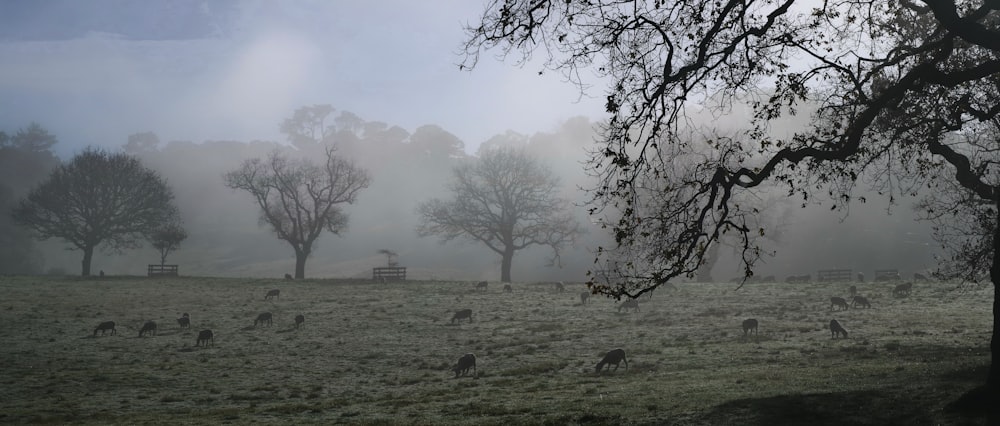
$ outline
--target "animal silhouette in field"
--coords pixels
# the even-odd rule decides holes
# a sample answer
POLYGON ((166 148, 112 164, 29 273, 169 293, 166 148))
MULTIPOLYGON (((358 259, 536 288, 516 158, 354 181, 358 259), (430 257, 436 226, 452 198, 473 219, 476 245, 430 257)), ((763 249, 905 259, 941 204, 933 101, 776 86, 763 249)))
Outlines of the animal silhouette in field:
POLYGON ((856 295, 858 296, 854 296, 852 303, 852 307, 856 308, 860 305, 862 307, 866 308, 871 308, 871 305, 867 298, 863 297, 864 296, 856 295))
POLYGON ((614 364, 616 368, 612 371, 617 371, 621 362, 625 362, 625 369, 628 370, 628 363, 624 349, 617 348, 610 351, 595 365, 595 373, 601 374, 602 368, 610 369, 610 365, 614 364))
POLYGON ((284 273, 284 279, 287 280, 294 280, 293 276, 290 274, 286 273, 285 275, 284 273))
POLYGON ((96 336, 98 331, 100 331, 102 336, 105 335, 105 332, 110 330, 110 335, 116 335, 116 323, 113 321, 107 321, 101 323, 95 328, 94 332, 94 336, 96 336))
POLYGON ((895 286, 892 292, 893 296, 898 297, 905 297, 910 295, 912 290, 913 284, 910 282, 906 282, 908 283, 900 284, 895 286))
POLYGON ((458 362, 452 367, 452 371, 455 373, 455 377, 465 376, 470 368, 473 370, 473 377, 477 376, 476 367, 476 359, 475 355, 471 353, 468 353, 459 358, 458 362))
POLYGON ((831 305, 830 309, 833 310, 834 306, 838 307, 838 310, 846 310, 850 307, 847 302, 844 298, 838 297, 831 297, 830 299, 831 305))
POLYGON ((267 300, 273 297, 273 298, 280 299, 280 290, 278 289, 274 289, 270 290, 266 293, 265 300, 267 300))
POLYGON ((199 332, 196 343, 196 346, 203 346, 207 347, 210 341, 214 347, 214 333, 210 330, 206 329, 199 332))
POLYGON ((758 320, 751 318, 752 319, 747 319, 742 322, 742 328, 744 333, 744 337, 748 336, 748 334, 759 334, 758 329, 758 324, 759 326, 758 320))
POLYGON ((580 296, 581 304, 587 304, 588 300, 589 299, 591 295, 589 291, 585 291, 580 293, 580 296))
POLYGON ((476 284, 476 289, 479 290, 487 291, 488 289, 488 282, 486 281, 481 281, 476 284))
POLYGON ((505 284, 503 288, 503 291, 507 293, 512 293, 512 288, 510 284, 505 284))
POLYGON ((626 313, 628 312, 628 309, 632 309, 636 312, 640 311, 639 310, 639 304, 638 300, 634 299, 628 299, 620 304, 618 307, 618 313, 625 309, 626 313))
POLYGON ((455 312, 451 320, 452 324, 463 319, 467 319, 471 324, 472 320, 472 309, 463 309, 455 312))
POLYGON ((268 312, 265 312, 258 315, 254 322, 254 327, 257 327, 258 324, 263 325, 272 326, 272 313, 268 312))
POLYGON ((301 314, 299 314, 295 316, 294 320, 296 330, 300 325, 304 323, 304 316, 301 314))
POLYGON ((562 281, 554 283, 554 287, 555 291, 560 292, 566 291, 565 290, 565 284, 562 281))
POLYGON ((855 285, 851 285, 849 289, 849 293, 850 297, 854 297, 858 294, 857 291, 857 286, 855 285))
POLYGON ((188 313, 183 313, 181 317, 177 319, 178 324, 180 328, 190 328, 190 318, 188 313))
POLYGON ((153 321, 146 321, 139 331, 139 337, 141 337, 145 334, 151 333, 156 336, 157 324, 153 321))
POLYGON ((848 332, 835 318, 830 321, 829 327, 831 332, 832 338, 836 338, 840 335, 842 335, 844 339, 848 337, 848 332))
POLYGON ((857 278, 858 282, 864 283, 865 281, 865 276, 862 272, 858 272, 857 274, 857 278))

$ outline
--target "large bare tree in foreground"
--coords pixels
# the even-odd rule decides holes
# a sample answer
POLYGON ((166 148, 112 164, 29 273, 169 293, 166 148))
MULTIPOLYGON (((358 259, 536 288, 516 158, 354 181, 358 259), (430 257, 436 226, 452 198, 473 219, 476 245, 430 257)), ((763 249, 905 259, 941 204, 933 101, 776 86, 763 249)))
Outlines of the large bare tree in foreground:
POLYGON ((340 205, 344 203, 354 203, 360 191, 368 187, 371 179, 367 171, 357 166, 352 162, 334 155, 334 148, 327 148, 324 164, 316 164, 304 159, 294 159, 276 150, 266 159, 256 158, 245 161, 241 167, 223 175, 228 187, 246 191, 253 196, 261 210, 260 222, 269 224, 279 239, 286 241, 293 247, 296 256, 295 279, 304 279, 306 261, 313 251, 314 243, 324 230, 338 235, 346 228, 348 219, 340 205))
MULTIPOLYGON (((953 136, 976 132, 1000 113, 1000 2, 993 0, 856 1, 738 0, 623 1, 619 0, 493 0, 479 21, 468 28, 465 67, 473 67, 484 50, 495 49, 523 60, 540 54, 548 67, 579 83, 582 71, 595 72, 607 81, 606 108, 610 116, 602 132, 603 145, 590 164, 602 179, 594 194, 597 207, 622 212, 612 226, 617 243, 637 255, 635 279, 597 288, 606 294, 635 296, 651 290, 674 277, 694 274, 709 247, 725 233, 734 233, 741 242, 744 263, 749 271, 760 254, 757 237, 766 230, 753 226, 754 210, 738 202, 739 195, 770 181, 805 199, 827 196, 835 208, 849 203, 859 176, 865 176, 891 200, 948 178, 988 205, 991 215, 1000 215, 1000 187, 988 178, 1000 171, 984 152, 997 152, 1000 142, 994 139, 981 146, 954 141, 953 136), (754 109, 750 130, 735 138, 691 140, 687 113, 702 106, 724 114, 733 101, 749 103, 754 109), (777 138, 767 131, 776 117, 809 111, 809 126, 793 135, 777 138)), ((1000 253, 994 219, 992 246, 986 261, 994 287, 992 358, 987 390, 1000 388, 1000 253)))
POLYGON ((558 195, 559 180, 547 169, 523 151, 507 148, 486 150, 476 162, 455 167, 451 188, 454 198, 450 200, 432 199, 417 207, 421 222, 417 232, 422 236, 439 235, 445 242, 461 237, 480 242, 501 256, 501 282, 510 282, 513 257, 517 251, 536 245, 550 247, 554 253, 551 263, 558 262, 560 249, 582 231, 580 226, 568 211, 569 203, 558 195))
POLYGON ((173 194, 165 180, 155 172, 143 166, 138 159, 122 153, 113 153, 89 148, 67 163, 60 166, 44 181, 24 198, 13 211, 14 220, 21 225, 33 230, 40 239, 61 238, 83 252, 82 275, 89 276, 94 249, 101 246, 115 252, 138 247, 142 240, 160 226, 177 221, 178 212, 173 203, 173 194))

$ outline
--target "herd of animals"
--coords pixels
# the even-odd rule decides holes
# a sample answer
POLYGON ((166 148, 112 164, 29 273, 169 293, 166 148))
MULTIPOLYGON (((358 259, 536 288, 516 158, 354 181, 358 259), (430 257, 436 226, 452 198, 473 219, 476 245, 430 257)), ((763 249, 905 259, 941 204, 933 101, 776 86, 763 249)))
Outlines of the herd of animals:
MULTIPOLYGON (((112 336, 117 334, 116 328, 117 324, 113 321, 101 322, 94 330, 93 335, 95 338, 100 333, 103 337, 106 333, 112 336)), ((196 342, 196 347, 203 346, 214 345, 214 335, 213 331, 209 329, 199 331, 196 342)), ((156 335, 158 326, 155 321, 147 320, 140 329, 138 337, 156 335)), ((257 316, 254 322, 254 327, 261 326, 273 326, 273 315, 269 312, 263 312, 257 316)), ((184 313, 176 320, 180 329, 189 329, 191 324, 190 316, 188 313, 184 313)), ((265 300, 276 299, 280 298, 280 290, 276 289, 272 289, 267 292, 265 296, 265 300)), ((305 319, 301 313, 294 317, 294 325, 297 330, 303 324, 305 319)))
MULTIPOLYGON (((830 297, 830 310, 847 310, 851 308, 871 308, 871 304, 867 298, 859 294, 857 286, 851 285, 849 289, 851 304, 843 297, 830 297)), ((625 363, 625 369, 628 370, 628 363, 624 349, 617 348, 609 351, 595 366, 595 373, 600 374, 604 369, 609 370, 611 365, 615 366, 613 371, 617 371, 621 363, 625 363)), ((456 364, 451 369, 457 377, 466 376, 472 369, 472 376, 476 377, 476 356, 470 352, 460 357, 456 364)), ((743 336, 747 337, 759 334, 759 321, 753 317, 742 321, 743 336)), ((195 347, 214 345, 214 332, 206 328, 198 333, 195 347)), ((97 337, 98 331, 103 337, 108 331, 111 336, 116 335, 116 324, 113 320, 99 323, 92 335, 97 337)), ((848 338, 848 331, 835 319, 831 319, 829 326, 832 338, 848 338)), ((895 286, 892 291, 893 297, 907 297, 912 293, 913 282, 906 282, 895 286)), ((450 322, 454 324, 466 319, 470 324, 473 320, 473 309, 462 309, 454 312, 450 322)), ((617 311, 626 313, 631 309, 635 312, 639 311, 639 300, 630 298, 617 305, 617 311)), ((273 315, 269 312, 262 312, 255 318, 253 326, 273 326, 273 315)), ((139 337, 155 335, 158 327, 155 321, 145 321, 139 332, 139 337)), ((178 326, 183 329, 189 329, 191 325, 189 313, 184 313, 177 320, 178 326)), ((264 300, 280 299, 280 289, 273 289, 266 292, 264 300)), ((591 291, 585 291, 579 294, 581 305, 586 305, 591 295, 591 291)), ((297 330, 304 322, 305 317, 301 314, 294 316, 294 326, 297 330)), ((481 281, 475 284, 476 291, 487 291, 488 281, 481 281)), ((565 292, 565 285, 562 281, 554 283, 556 292, 565 292)), ((789 276, 794 281, 809 281, 809 275, 804 276, 789 276)), ((510 284, 505 284, 502 291, 510 294, 513 290, 510 284)), ((662 287, 676 291, 676 285, 667 282, 662 287)), ((286 273, 285 280, 293 279, 286 273)), ((914 274, 925 280, 925 276, 914 274)))

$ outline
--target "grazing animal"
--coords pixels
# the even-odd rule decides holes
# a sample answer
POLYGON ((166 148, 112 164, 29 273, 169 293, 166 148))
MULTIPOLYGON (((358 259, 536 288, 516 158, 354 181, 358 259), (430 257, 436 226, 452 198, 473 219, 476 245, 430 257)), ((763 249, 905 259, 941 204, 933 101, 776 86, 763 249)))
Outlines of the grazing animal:
POLYGON ((294 280, 293 276, 287 273, 285 274, 284 275, 284 279, 287 280, 294 280))
POLYGON ((139 331, 139 337, 141 337, 145 334, 151 333, 156 336, 157 324, 152 321, 146 321, 139 331))
POLYGON ((633 310, 637 312, 639 311, 639 304, 638 300, 634 299, 629 299, 624 302, 618 306, 618 313, 624 308, 627 313, 629 308, 635 309, 633 310))
POLYGON ((465 376, 470 368, 473 370, 473 377, 477 376, 476 369, 476 359, 475 355, 471 353, 468 353, 459 358, 458 362, 452 367, 452 371, 454 371, 456 378, 460 376, 465 376))
POLYGON ((563 282, 561 281, 559 282, 557 282, 554 284, 555 288, 556 291, 561 292, 565 291, 565 286, 563 282))
POLYGON ((279 299, 280 299, 280 290, 278 289, 274 289, 270 290, 266 293, 265 300, 267 300, 273 297, 279 299))
POLYGON ((455 312, 451 320, 451 323, 455 324, 455 321, 463 319, 467 319, 471 324, 472 320, 472 309, 463 309, 455 312))
POLYGON ((207 329, 199 332, 197 339, 196 346, 202 346, 203 342, 205 347, 209 346, 208 345, 210 341, 214 347, 214 336, 212 331, 207 329))
POLYGON ((852 285, 849 289, 849 293, 852 298, 856 296, 857 294, 857 287, 856 285, 852 285))
POLYGON ((857 276, 857 280, 862 283, 866 282, 865 281, 865 277, 863 273, 862 272, 858 272, 857 276))
POLYGON ((605 365, 609 371, 610 369, 610 365, 614 364, 615 366, 614 372, 619 368, 620 363, 624 362, 626 370, 628 369, 628 364, 624 350, 619 348, 609 351, 595 367, 595 373, 600 374, 605 365))
POLYGON ((190 326, 190 318, 188 314, 184 313, 181 317, 177 319, 178 325, 179 323, 180 328, 189 328, 190 326))
POLYGON ((591 295, 589 291, 585 291, 581 293, 580 294, 581 304, 587 304, 588 300, 591 295))
POLYGON ((758 329, 758 324, 759 326, 758 320, 754 319, 745 319, 742 324, 742 328, 745 336, 747 336, 749 331, 750 334, 759 334, 758 329))
POLYGON ((507 293, 512 293, 512 289, 511 285, 507 284, 505 284, 503 288, 503 291, 507 293))
POLYGON ((295 316, 294 320, 296 330, 303 322, 304 324, 304 316, 301 314, 299 314, 295 316))
POLYGON ((112 336, 116 334, 116 323, 113 321, 107 321, 101 323, 95 328, 94 332, 94 336, 96 336, 98 331, 102 331, 101 332, 102 337, 106 331, 110 330, 112 336))
POLYGON ((926 277, 925 275, 918 273, 914 273, 913 278, 914 281, 924 281, 924 282, 928 281, 927 275, 926 277))
POLYGON ((843 298, 839 297, 831 297, 830 301, 831 303, 831 310, 836 306, 841 310, 845 310, 849 308, 847 301, 843 298))
POLYGON ((894 296, 899 297, 909 296, 911 293, 913 284, 911 282, 907 282, 907 283, 896 285, 893 290, 892 293, 894 296))
POLYGON ((852 303, 852 307, 856 307, 859 305, 865 308, 871 308, 871 305, 869 301, 865 297, 858 295, 854 297, 852 303))
POLYGON ((102 270, 99 271, 99 276, 102 277, 106 276, 105 275, 105 272, 102 270))
POLYGON ((477 291, 478 289, 482 289, 483 291, 487 291, 488 287, 488 282, 486 281, 481 281, 477 283, 476 287, 477 291))
POLYGON ((837 338, 841 333, 845 339, 848 337, 848 333, 846 329, 835 319, 830 321, 829 327, 833 338, 837 338))
POLYGON ((265 312, 258 315, 254 322, 254 326, 255 328, 258 324, 263 325, 266 323, 267 327, 272 325, 272 314, 269 312, 265 312))

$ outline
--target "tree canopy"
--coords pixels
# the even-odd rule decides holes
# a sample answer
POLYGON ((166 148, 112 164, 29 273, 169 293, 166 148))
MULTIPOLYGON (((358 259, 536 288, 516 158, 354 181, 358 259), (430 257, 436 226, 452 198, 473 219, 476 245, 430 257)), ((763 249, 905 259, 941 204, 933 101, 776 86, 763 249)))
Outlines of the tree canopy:
MULTIPOLYGON (((611 225, 618 245, 630 248, 637 267, 633 280, 597 289, 608 294, 636 296, 679 276, 690 276, 702 261, 706 250, 728 232, 739 236, 748 274, 761 254, 757 238, 766 231, 753 223, 756 212, 738 199, 766 182, 776 182, 804 200, 826 197, 835 209, 850 203, 857 182, 866 182, 893 201, 927 186, 933 191, 942 179, 952 180, 971 196, 986 201, 988 214, 1000 215, 1000 188, 994 178, 1000 171, 993 155, 1000 147, 995 137, 976 144, 958 141, 955 136, 979 132, 1000 114, 1000 4, 990 0, 858 1, 846 2, 787 0, 576 1, 506 0, 490 2, 480 21, 468 27, 465 66, 473 67, 484 50, 495 49, 524 61, 541 52, 546 67, 564 73, 570 80, 583 84, 584 71, 593 71, 607 83, 606 106, 609 117, 590 167, 602 180, 594 192, 595 210, 612 209, 621 214, 611 225), (723 116, 735 101, 749 103, 754 109, 747 131, 720 139, 692 127, 686 117, 699 107, 723 116), (798 113, 809 117, 806 128, 780 137, 769 131, 777 118, 798 113)), ((993 367, 987 380, 994 389, 1000 389, 1000 299, 994 299, 993 367)), ((993 286, 1000 288, 1000 252, 994 220, 992 253, 979 259, 989 262, 993 286)))
POLYGON ((48 178, 21 200, 13 212, 15 222, 32 230, 39 239, 60 238, 83 252, 82 276, 90 275, 91 262, 94 249, 100 246, 114 252, 137 247, 148 234, 163 224, 175 221, 179 213, 173 204, 173 194, 166 181, 156 173, 144 167, 138 159, 122 153, 111 153, 98 149, 88 148, 67 163, 56 168, 48 178))
POLYGON ((446 242, 461 237, 480 242, 501 256, 501 281, 510 283, 512 262, 515 252, 535 245, 550 247, 554 253, 551 263, 558 262, 560 248, 572 242, 582 229, 568 210, 569 202, 559 196, 559 180, 546 168, 523 151, 509 148, 498 148, 486 152, 475 162, 455 167, 450 189, 455 198, 448 200, 432 199, 420 204, 418 208, 421 223, 418 227, 418 233, 423 236, 438 235, 446 242))

